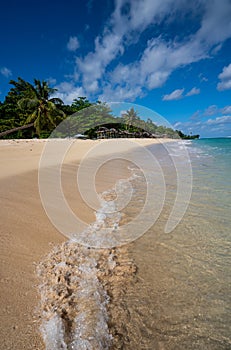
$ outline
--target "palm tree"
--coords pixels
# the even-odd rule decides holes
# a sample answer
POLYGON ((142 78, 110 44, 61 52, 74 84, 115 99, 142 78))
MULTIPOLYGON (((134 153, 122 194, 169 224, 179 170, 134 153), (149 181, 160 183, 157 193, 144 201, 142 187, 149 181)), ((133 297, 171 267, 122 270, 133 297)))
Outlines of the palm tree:
POLYGON ((126 126, 127 131, 130 127, 136 123, 137 125, 137 121, 140 119, 137 112, 135 111, 133 107, 131 109, 126 111, 126 112, 122 114, 122 118, 124 118, 126 126))
POLYGON ((18 105, 21 111, 27 115, 25 122, 25 124, 29 124, 33 122, 37 134, 40 135, 42 130, 51 131, 65 116, 64 112, 60 108, 63 103, 62 99, 56 98, 49 98, 57 90, 50 87, 46 81, 41 81, 34 78, 34 86, 20 78, 19 77, 18 82, 13 81, 9 82, 14 85, 15 85, 14 92, 19 94, 18 105))

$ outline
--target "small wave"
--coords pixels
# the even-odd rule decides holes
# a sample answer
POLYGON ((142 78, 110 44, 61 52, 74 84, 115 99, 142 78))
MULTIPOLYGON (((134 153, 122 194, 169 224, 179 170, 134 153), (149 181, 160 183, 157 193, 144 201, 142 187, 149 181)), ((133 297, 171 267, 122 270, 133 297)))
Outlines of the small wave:
POLYGON ((185 145, 192 144, 192 140, 183 140, 179 141, 179 143, 185 145))
POLYGON ((138 173, 143 173, 138 169, 133 169, 132 175, 127 179, 122 179, 118 180, 113 188, 103 192, 99 196, 100 204, 100 208, 95 212, 96 220, 83 231, 79 233, 72 232, 72 241, 78 243, 84 244, 85 246, 99 248, 103 247, 107 248, 116 246, 121 244, 121 233, 120 224, 121 220, 124 216, 123 210, 130 201, 135 191, 132 185, 132 181, 143 177, 138 173))
POLYGON ((119 180, 113 189, 103 192, 100 197, 101 208, 95 213, 96 221, 87 228, 81 235, 85 238, 86 246, 79 245, 75 237, 61 245, 54 248, 50 253, 38 266, 38 272, 41 282, 40 286, 41 302, 40 308, 42 321, 41 330, 45 345, 47 350, 80 350, 120 349, 126 336, 124 325, 127 316, 125 304, 122 299, 126 293, 124 287, 132 281, 137 268, 129 257, 126 246, 112 249, 92 249, 88 244, 92 237, 98 241, 100 247, 101 243, 102 231, 110 238, 113 231, 119 230, 119 225, 122 215, 117 208, 126 198, 122 195, 131 192, 130 181, 139 175, 134 173, 128 180, 119 180), (117 334, 121 334, 122 327, 123 333, 118 340, 117 334), (120 312, 118 312, 118 305, 124 305, 119 308, 120 312))
MULTIPOLYGON (((83 247, 78 247, 75 243, 68 242, 58 248, 58 246, 40 265, 39 270, 39 274, 43 281, 40 287, 41 295, 41 301, 44 321, 41 328, 43 337, 47 350, 78 349, 108 349, 112 339, 107 325, 108 317, 106 306, 109 301, 109 298, 100 281, 98 275, 100 273, 98 265, 100 258, 100 253, 83 247)), ((112 268, 111 260, 113 259, 110 252, 106 257, 105 266, 108 265, 108 269, 112 268)))
POLYGON ((98 249, 88 248, 78 245, 73 242, 69 241, 57 247, 38 265, 38 273, 42 282, 40 286, 41 300, 40 309, 42 313, 41 317, 43 321, 41 328, 43 338, 46 346, 46 350, 67 350, 71 349, 76 350, 109 349, 117 340, 115 336, 126 318, 126 309, 118 318, 117 309, 118 305, 122 302, 125 291, 124 287, 131 282, 136 271, 136 267, 129 257, 128 252, 126 247, 113 249, 98 249))

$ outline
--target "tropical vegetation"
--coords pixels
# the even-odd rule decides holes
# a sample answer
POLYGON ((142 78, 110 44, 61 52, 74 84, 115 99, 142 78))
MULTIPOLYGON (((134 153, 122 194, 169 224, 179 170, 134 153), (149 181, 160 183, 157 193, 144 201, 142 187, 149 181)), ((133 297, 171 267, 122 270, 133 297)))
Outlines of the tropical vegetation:
POLYGON ((87 135, 87 137, 94 138, 99 136, 99 131, 103 126, 107 129, 113 130, 114 135, 125 135, 140 137, 164 137, 198 138, 200 135, 185 135, 180 131, 161 125, 156 125, 150 117, 146 121, 141 118, 133 107, 125 112, 119 117, 115 117, 108 104, 99 102, 91 102, 85 97, 77 96, 70 105, 65 104, 60 98, 54 97, 57 90, 49 86, 48 82, 34 79, 33 85, 19 77, 17 81, 11 80, 10 83, 12 87, 5 98, 4 102, 0 102, 0 138, 46 138, 50 136, 57 137, 73 137, 78 133, 87 135))

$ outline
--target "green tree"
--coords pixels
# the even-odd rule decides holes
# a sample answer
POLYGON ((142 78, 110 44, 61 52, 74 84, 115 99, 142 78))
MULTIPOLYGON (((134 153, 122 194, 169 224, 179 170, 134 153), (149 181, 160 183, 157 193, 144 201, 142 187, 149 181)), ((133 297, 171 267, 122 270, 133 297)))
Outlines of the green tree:
POLYGON ((18 130, 11 133, 10 130, 21 127, 23 125, 25 125, 26 116, 23 115, 20 110, 17 103, 19 97, 15 96, 10 96, 9 93, 6 97, 4 102, 0 104, 0 133, 4 132, 3 136, 1 133, 1 137, 10 137, 18 138, 29 137, 31 136, 31 128, 28 133, 28 130, 24 130, 16 129, 18 130), (5 136, 9 134, 11 136, 5 136), (9 132, 5 133, 7 130, 9 132))
POLYGON ((72 104, 71 107, 73 111, 73 113, 83 109, 92 106, 92 102, 91 104, 88 99, 85 97, 79 97, 76 99, 74 99, 72 104))
POLYGON ((68 116, 70 116, 75 113, 85 108, 87 108, 93 105, 93 103, 89 102, 89 100, 85 97, 79 97, 75 99, 74 99, 71 105, 62 105, 61 108, 64 113, 68 116))
MULTIPOLYGON (((110 112, 112 112, 110 108, 106 103, 102 103, 98 101, 98 102, 91 104, 88 109, 87 107, 82 108, 75 113, 67 117, 58 127, 52 135, 54 137, 72 137, 76 135, 76 134, 80 134, 84 133, 94 138, 94 134, 97 127, 109 123, 113 123, 115 119, 110 112)), ((86 103, 85 106, 89 103, 86 103)))
POLYGON ((126 112, 122 114, 122 117, 126 126, 127 131, 128 130, 130 129, 132 125, 137 125, 139 120, 140 120, 140 119, 137 112, 135 111, 133 107, 131 109, 126 111, 126 112))
POLYGON ((157 129, 157 125, 155 124, 154 123, 151 118, 148 118, 145 124, 145 130, 151 133, 155 134, 157 129))
POLYGON ((40 136, 42 131, 48 134, 59 122, 65 118, 65 114, 61 109, 63 102, 61 99, 55 97, 51 98, 51 95, 55 93, 56 89, 51 88, 46 81, 41 81, 34 78, 34 85, 27 82, 20 78, 18 78, 18 82, 11 80, 10 84, 14 85, 9 94, 11 99, 14 98, 17 102, 17 104, 21 113, 25 117, 24 124, 29 124, 33 122, 36 133, 40 136))

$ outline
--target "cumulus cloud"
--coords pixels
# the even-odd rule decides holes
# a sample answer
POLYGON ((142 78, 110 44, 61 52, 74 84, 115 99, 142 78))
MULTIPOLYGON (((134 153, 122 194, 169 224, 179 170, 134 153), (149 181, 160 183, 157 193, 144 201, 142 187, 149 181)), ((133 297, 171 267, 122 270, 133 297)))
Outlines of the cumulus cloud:
POLYGON ((142 97, 144 95, 140 86, 135 86, 132 88, 129 86, 113 86, 109 83, 108 85, 104 87, 103 93, 99 96, 99 100, 103 101, 104 102, 116 102, 123 101, 125 100, 130 101, 134 100, 134 96, 138 96, 142 97))
MULTIPOLYGON (((179 10, 181 2, 187 2, 183 0, 169 0, 165 1, 157 0, 154 3, 152 0, 136 1, 115 0, 115 9, 112 15, 108 26, 104 28, 104 32, 102 36, 97 36, 95 40, 95 50, 89 53, 83 58, 78 58, 76 63, 81 74, 84 87, 88 90, 88 84, 92 79, 107 80, 106 84, 102 84, 102 90, 110 83, 112 86, 118 84, 122 90, 126 82, 129 91, 128 95, 132 95, 131 90, 137 91, 141 91, 143 87, 149 89, 153 89, 163 85, 173 70, 180 65, 198 60, 198 54, 201 58, 201 53, 196 50, 194 44, 191 50, 187 45, 175 47, 175 44, 166 42, 160 38, 153 38, 149 40, 140 61, 129 64, 124 70, 121 65, 115 68, 115 72, 112 71, 105 77, 106 68, 118 57, 123 55, 125 48, 128 48, 131 42, 133 42, 135 37, 140 35, 149 25, 158 24, 167 16, 179 10), (127 72, 126 77, 120 73, 121 78, 119 83, 116 74, 118 74, 119 68, 127 72), (168 60, 164 59, 171 56, 168 60), (128 76, 129 80, 125 80, 128 76), (194 50, 194 55, 191 54, 194 50)), ((136 97, 134 91, 132 98, 136 97)))
POLYGON ((231 89, 231 64, 228 64, 230 65, 224 67, 222 71, 219 75, 218 77, 220 80, 220 81, 217 86, 217 89, 221 91, 224 90, 231 89))
POLYGON ((200 94, 200 89, 195 87, 191 89, 186 95, 187 96, 191 96, 200 94))
POLYGON ((76 36, 70 36, 70 37, 67 44, 67 48, 69 51, 73 51, 73 52, 77 50, 80 46, 78 39, 76 36))
MULTIPOLYGON (((95 38, 94 49, 82 57, 78 57, 74 68, 85 91, 96 95, 107 96, 112 93, 124 99, 126 95, 128 100, 132 100, 143 95, 148 90, 152 90, 163 86, 175 70, 203 59, 210 58, 219 51, 224 41, 231 36, 231 4, 229 0, 215 0, 211 1, 199 0, 192 3, 185 0, 115 0, 115 7, 102 32, 95 38), (154 29, 145 45, 138 46, 140 35, 146 30, 163 24, 167 25, 179 18, 183 19, 185 14, 201 20, 196 31, 188 36, 179 35, 174 38, 154 34, 154 29), (129 62, 129 50, 137 44, 137 59, 129 62), (124 53, 128 54, 126 63, 122 63, 124 53)), ((74 52, 78 45, 77 37, 71 37, 73 45, 69 48, 74 52)), ((194 88, 186 94, 190 96, 200 93, 200 89, 194 88)), ((226 84, 221 87, 228 88, 229 80, 225 80, 226 84)), ((134 57, 134 53, 130 57, 134 57)))
POLYGON ((103 38, 97 37, 95 40, 95 52, 91 52, 87 54, 84 58, 77 58, 76 62, 78 69, 82 76, 83 85, 87 88, 89 83, 94 79, 100 79, 103 75, 108 64, 117 57, 117 55, 122 53, 124 49, 122 44, 120 35, 113 33, 107 33, 103 38))
POLYGON ((222 73, 219 74, 219 79, 223 80, 230 79, 231 77, 231 64, 230 64, 226 67, 224 67, 222 73))
POLYGON ((177 89, 172 92, 172 93, 164 95, 163 98, 164 101, 177 100, 181 99, 183 96, 184 89, 177 89))
POLYGON ((2 67, 0 70, 0 72, 4 77, 9 78, 11 75, 12 77, 12 73, 11 70, 6 67, 2 67))
POLYGON ((135 95, 135 91, 144 90, 144 89, 151 90, 163 86, 172 72, 176 69, 187 64, 195 62, 204 57, 204 54, 194 44, 190 46, 190 43, 178 43, 166 42, 161 38, 157 38, 148 41, 147 46, 142 55, 139 61, 136 61, 126 65, 120 64, 110 73, 110 82, 111 86, 119 84, 122 88, 125 83, 128 89, 134 92, 132 97, 135 98, 140 95, 135 95), (141 89, 134 89, 134 87, 141 87, 141 89))
POLYGON ((231 20, 230 22, 231 14, 231 4, 229 0, 215 0, 211 1, 205 1, 205 12, 202 20, 201 27, 197 32, 196 37, 202 42, 204 41, 205 50, 208 48, 219 48, 219 44, 220 44, 231 36, 231 20))
POLYGON ((86 96, 86 92, 84 91, 82 87, 78 86, 77 87, 72 83, 67 82, 63 82, 58 85, 54 87, 58 89, 58 91, 54 93, 54 97, 60 98, 65 104, 72 104, 73 100, 76 99, 81 96, 86 96))

